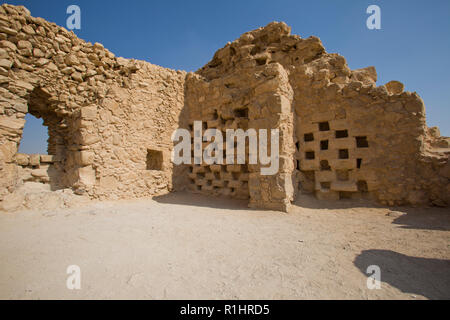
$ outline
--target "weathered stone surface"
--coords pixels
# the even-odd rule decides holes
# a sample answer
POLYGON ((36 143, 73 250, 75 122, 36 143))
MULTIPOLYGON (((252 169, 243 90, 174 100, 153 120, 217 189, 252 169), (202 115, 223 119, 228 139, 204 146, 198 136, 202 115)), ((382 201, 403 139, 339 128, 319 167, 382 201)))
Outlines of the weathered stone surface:
POLYGON ((5 59, 0 59, 0 67, 7 68, 5 69, 10 69, 12 66, 13 62, 11 60, 5 59))
POLYGON ((27 49, 31 50, 33 48, 32 44, 28 41, 20 40, 17 44, 17 48, 20 49, 27 49))
POLYGON ((23 206, 25 199, 25 195, 20 193, 12 193, 14 194, 7 195, 0 203, 0 210, 7 211, 5 212, 10 212, 15 211, 19 209, 23 206))
POLYGON ((17 151, 17 144, 12 141, 4 141, 4 142, 0 144, 0 163, 3 162, 7 162, 5 163, 11 162, 13 158, 17 151))
POLYGON ((80 155, 81 161, 81 165, 85 166, 94 164, 95 154, 94 152, 90 151, 82 151, 80 155))
POLYGON ((19 153, 15 155, 16 161, 17 165, 26 166, 29 164, 29 155, 25 154, 21 154, 19 153))
POLYGON ((80 183, 86 186, 92 186, 95 184, 96 178, 95 171, 91 166, 87 166, 79 169, 79 179, 80 183))
POLYGON ((14 103, 16 104, 12 105, 12 108, 17 111, 23 113, 27 113, 28 111, 28 105, 26 103, 22 103, 18 102, 20 103, 14 103))
POLYGON ((8 130, 12 130, 17 131, 23 129, 23 128, 25 124, 25 120, 23 119, 17 119, 9 117, 0 117, 0 129, 3 128, 8 130))
POLYGON ((31 171, 31 175, 34 177, 42 178, 44 177, 48 177, 48 173, 46 169, 35 169, 31 171))
POLYGON ((2 48, 0 48, 0 59, 7 59, 9 56, 6 50, 2 48))
POLYGON ((55 158, 53 155, 40 155, 40 162, 43 163, 53 163, 55 158))
POLYGON ((32 154, 34 155, 30 155, 29 162, 30 166, 39 166, 40 164, 40 155, 36 154, 32 154))
POLYGON ((385 85, 387 89, 390 94, 399 94, 403 93, 404 89, 404 85, 400 82, 398 81, 390 81, 385 85))
POLYGON ((354 78, 364 83, 365 84, 375 84, 377 80, 377 73, 375 67, 371 66, 372 67, 369 67, 352 71, 352 74, 354 78))
POLYGON ((97 117, 97 107, 95 106, 88 106, 90 107, 85 107, 81 108, 80 113, 82 119, 89 120, 95 120, 97 117))
POLYGON ((17 31, 13 29, 8 27, 0 26, 0 32, 3 33, 13 36, 17 35, 18 32, 17 31))
POLYGON ((10 81, 10 79, 6 76, 0 75, 0 84, 2 84, 9 83, 10 81))
MULTIPOLYGON (((44 52, 43 52, 38 48, 34 48, 33 51, 33 55, 38 58, 46 57, 45 56, 44 52)), ((41 65, 43 65, 42 63, 41 65)))

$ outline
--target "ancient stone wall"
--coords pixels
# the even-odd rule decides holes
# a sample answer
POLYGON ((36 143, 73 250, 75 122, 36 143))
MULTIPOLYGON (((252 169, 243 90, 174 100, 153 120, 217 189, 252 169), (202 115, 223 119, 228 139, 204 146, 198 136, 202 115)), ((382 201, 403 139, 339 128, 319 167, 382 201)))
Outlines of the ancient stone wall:
MULTIPOLYGON (((286 210, 293 198, 293 191, 289 192, 284 185, 292 183, 291 179, 293 168, 292 162, 293 150, 293 117, 291 102, 293 94, 288 82, 287 74, 279 64, 274 64, 258 67, 243 68, 233 72, 224 74, 221 78, 212 79, 204 78, 197 74, 187 77, 186 106, 189 111, 189 128, 194 136, 193 127, 194 121, 203 121, 204 125, 203 130, 211 128, 220 130, 224 138, 223 151, 224 165, 194 165, 190 167, 190 190, 245 199, 249 199, 250 206, 268 208, 280 210, 286 210), (267 129, 269 135, 272 128, 278 128, 280 132, 280 157, 281 161, 277 175, 265 176, 261 175, 261 163, 251 164, 249 160, 250 152, 250 137, 246 142, 246 164, 237 164, 237 139, 231 141, 227 136, 227 129, 256 130, 257 141, 262 138, 258 135, 260 129, 267 129), (227 148, 226 142, 235 145, 234 165, 225 161, 227 148)), ((270 136, 268 136, 268 149, 270 150, 270 136)), ((255 143, 256 149, 259 144, 255 143)))
MULTIPOLYGON (((272 23, 265 27, 246 33, 217 52, 211 62, 196 72, 188 74, 156 66, 147 62, 119 58, 99 44, 87 43, 65 29, 43 19, 32 17, 26 8, 2 4, 0 8, 0 201, 5 209, 9 198, 17 199, 17 191, 27 181, 50 184, 52 190, 67 189, 94 199, 117 199, 150 196, 187 188, 191 191, 249 200, 249 206, 287 211, 298 192, 315 194, 319 199, 370 198, 389 205, 430 204, 445 206, 450 204, 450 187, 449 138, 441 137, 438 129, 426 127, 424 103, 416 93, 403 92, 403 85, 396 81, 377 87, 375 67, 350 71, 344 58, 337 54, 328 54, 317 37, 303 39, 290 33, 290 28, 283 23, 272 23), (194 131, 194 121, 203 121, 203 131, 216 128, 226 137, 226 129, 278 129, 280 137, 279 170, 275 175, 261 176, 261 164, 210 164, 175 166, 170 161, 172 131, 179 127, 194 131), (49 131, 48 155, 23 155, 17 153, 27 112, 43 120, 49 131)), ((251 155, 247 147, 246 158, 251 155)), ((226 154, 225 143, 222 152, 226 154)))
POLYGON ((172 190, 172 165, 170 161, 170 150, 172 146, 170 134, 177 126, 184 103, 184 72, 170 70, 139 61, 117 58, 100 44, 91 44, 85 42, 63 28, 39 18, 33 18, 25 8, 6 5, 1 5, 0 11, 0 200, 10 194, 25 181, 38 180, 28 177, 40 175, 42 182, 50 183, 54 189, 71 188, 78 194, 85 194, 93 198, 109 199, 138 197, 158 194, 172 190), (17 154, 27 111, 38 118, 43 118, 49 132, 48 152, 52 157, 52 166, 31 160, 41 157, 17 154), (161 158, 158 164, 153 166, 154 158, 161 158))
MULTIPOLYGON (((296 147, 292 158, 289 152, 284 155, 295 164, 292 181, 296 191, 312 193, 321 199, 357 198, 361 197, 372 198, 389 205, 422 204, 448 205, 450 201, 449 166, 449 139, 439 136, 438 128, 428 129, 426 125, 424 103, 416 93, 403 92, 403 85, 396 80, 382 86, 376 86, 377 75, 374 67, 350 71, 344 58, 337 54, 328 54, 317 37, 305 39, 290 34, 290 28, 283 23, 272 23, 265 27, 247 33, 218 51, 211 62, 197 72, 207 79, 226 79, 228 74, 257 74, 261 68, 281 69, 288 79, 284 85, 281 77, 270 80, 293 91, 293 97, 286 93, 284 107, 289 110, 291 100, 295 129, 294 142, 296 147)), ((286 202, 290 201, 292 192, 287 176, 292 170, 281 168, 277 185, 284 193, 286 202)), ((271 127, 290 126, 291 120, 282 115, 284 108, 278 111, 266 109, 263 103, 257 106, 266 119, 274 117, 274 113, 278 113, 281 121, 271 127)), ((253 86, 258 80, 249 78, 245 86, 251 93, 262 96, 253 86)), ((272 202, 270 196, 264 191, 263 202, 272 202)), ((264 190, 264 186, 255 184, 250 186, 250 195, 252 188, 264 190)), ((222 105, 228 104, 226 95, 222 105)), ((270 186, 269 190, 276 190, 276 186, 270 186)), ((270 106, 276 106, 273 98, 270 106)))

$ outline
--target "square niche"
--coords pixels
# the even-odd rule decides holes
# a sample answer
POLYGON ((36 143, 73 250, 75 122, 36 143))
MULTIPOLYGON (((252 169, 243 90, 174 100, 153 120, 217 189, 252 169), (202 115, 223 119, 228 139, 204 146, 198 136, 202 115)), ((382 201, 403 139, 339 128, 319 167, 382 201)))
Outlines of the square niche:
POLYGON ((163 155, 162 151, 158 150, 147 149, 147 157, 146 162, 147 170, 153 170, 162 171, 163 169, 163 155))

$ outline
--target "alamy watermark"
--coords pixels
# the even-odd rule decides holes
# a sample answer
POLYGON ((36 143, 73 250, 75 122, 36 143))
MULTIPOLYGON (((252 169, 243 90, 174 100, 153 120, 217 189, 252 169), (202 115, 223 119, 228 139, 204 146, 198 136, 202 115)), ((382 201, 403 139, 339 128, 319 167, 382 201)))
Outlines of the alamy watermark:
POLYGON ((371 5, 367 8, 366 13, 371 15, 367 18, 366 25, 369 30, 380 30, 381 28, 381 10, 379 6, 375 5, 371 5))
POLYGON ((66 23, 67 29, 72 30, 76 29, 79 30, 81 29, 81 10, 79 6, 77 5, 71 5, 67 7, 66 13, 71 15, 67 18, 66 23))
POLYGON ((70 290, 80 290, 81 288, 81 270, 79 266, 75 265, 71 265, 67 267, 66 272, 69 276, 66 281, 66 287, 70 290))
POLYGON ((381 270, 379 266, 377 265, 371 265, 367 268, 366 272, 369 276, 367 279, 367 287, 369 290, 380 289, 381 289, 381 270))
POLYGON ((224 156, 224 138, 222 132, 216 129, 208 129, 202 134, 202 121, 194 121, 193 129, 194 133, 194 138, 193 163, 192 162, 192 139, 190 131, 186 129, 176 129, 172 135, 172 142, 179 142, 174 148, 171 157, 172 162, 177 165, 185 164, 198 164, 206 163, 207 165, 220 164, 225 164, 229 165, 238 164, 246 164, 257 165, 259 157, 259 164, 266 167, 261 167, 260 171, 261 175, 273 175, 277 173, 279 168, 279 129, 270 129, 270 153, 268 153, 268 129, 259 129, 258 132, 254 129, 249 129, 245 131, 241 129, 227 129, 225 145, 226 147, 226 155, 224 156), (203 142, 210 142, 203 151, 203 142), (248 149, 246 143, 247 138, 249 142, 248 149), (247 154, 248 156, 248 164, 246 162, 247 154))

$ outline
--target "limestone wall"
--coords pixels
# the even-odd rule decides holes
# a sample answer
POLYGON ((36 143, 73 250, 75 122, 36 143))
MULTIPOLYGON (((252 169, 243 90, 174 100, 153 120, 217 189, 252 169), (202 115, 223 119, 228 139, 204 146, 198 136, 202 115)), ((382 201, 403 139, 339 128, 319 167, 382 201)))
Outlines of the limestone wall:
POLYGON ((248 199, 250 206, 287 211, 298 192, 311 193, 322 199, 366 197, 391 205, 413 204, 418 205, 429 204, 445 206, 450 203, 450 188, 449 139, 440 136, 438 129, 426 127, 424 103, 416 93, 403 92, 403 85, 396 81, 377 87, 375 67, 350 71, 344 58, 336 54, 328 54, 317 37, 303 39, 290 33, 290 28, 283 23, 272 23, 265 27, 247 33, 218 51, 207 65, 194 73, 170 70, 146 62, 119 58, 99 44, 87 43, 63 28, 39 18, 32 17, 26 8, 2 4, 0 8, 0 204, 28 181, 48 183, 53 190, 71 188, 76 194, 101 199, 117 199, 150 196, 183 189, 225 197, 248 199), (204 129, 218 129, 225 135, 226 129, 278 129, 280 133, 279 170, 275 175, 261 176, 259 164, 234 165, 226 164, 175 166, 170 161, 172 131, 179 127, 193 130, 194 121, 203 121, 204 129), (17 153, 25 122, 24 118, 27 112, 43 120, 49 131, 48 156, 22 155, 17 153))
MULTIPOLYGON (((249 138, 246 142, 246 164, 237 164, 237 158, 235 153, 234 164, 225 163, 221 165, 192 165, 189 174, 190 189, 196 192, 227 196, 243 199, 249 199, 250 206, 255 207, 282 210, 286 210, 293 198, 292 177, 293 166, 291 161, 293 154, 293 115, 291 106, 292 96, 292 90, 289 85, 287 74, 281 65, 277 64, 255 67, 243 68, 235 72, 225 73, 223 77, 215 79, 204 78, 199 75, 192 75, 187 79, 186 106, 189 111, 189 127, 193 135, 193 122, 203 120, 204 125, 203 132, 209 128, 217 129, 221 131, 224 138, 223 157, 225 162, 227 149, 226 143, 234 143, 227 141, 226 129, 241 129, 245 131, 250 128, 255 130, 259 142, 259 129, 267 129, 268 135, 268 147, 270 151, 270 129, 280 129, 280 164, 278 173, 273 176, 261 176, 261 164, 249 164, 249 138)), ((237 144, 234 140, 235 152, 237 152, 237 144)))
POLYGON ((88 171, 88 179, 92 179, 93 188, 89 191, 93 197, 99 197, 103 199, 140 197, 161 194, 172 190, 178 179, 184 178, 174 172, 170 157, 170 152, 172 148, 171 134, 177 128, 182 109, 184 105, 184 85, 185 73, 166 69, 143 62, 138 62, 140 69, 133 75, 129 77, 130 87, 124 88, 117 85, 110 87, 106 95, 99 103, 98 108, 94 108, 89 116, 90 120, 86 126, 89 131, 85 144, 89 144, 79 153, 83 165, 92 165, 95 171, 95 179, 90 177, 93 173, 88 171))
MULTIPOLYGON (((238 39, 218 51, 210 63, 197 72, 212 82, 227 78, 227 74, 257 73, 262 68, 277 64, 289 78, 286 87, 292 88, 293 98, 287 100, 292 102, 295 130, 295 154, 290 158, 294 166, 293 181, 296 191, 311 193, 322 199, 334 199, 363 197, 372 198, 389 205, 420 204, 449 205, 450 201, 449 164, 449 138, 441 137, 437 128, 429 129, 426 125, 424 103, 416 93, 403 92, 403 85, 396 80, 382 86, 376 86, 377 75, 374 67, 350 71, 344 58, 336 54, 328 54, 317 37, 305 39, 290 34, 290 28, 283 23, 272 23, 267 26, 244 34, 238 39)), ((280 172, 278 179, 284 182, 278 185, 284 190, 286 203, 291 199, 290 183, 284 183, 289 179, 280 172)), ((281 115, 282 111, 278 111, 281 121, 276 125, 289 127, 291 120, 281 115)), ((246 85, 252 95, 257 91, 252 86, 253 80, 246 85)), ((265 117, 274 117, 274 111, 265 113, 265 117)), ((282 85, 282 79, 270 80, 282 85)))
MULTIPOLYGON (((153 195, 167 192, 172 189, 172 166, 170 162, 171 139, 170 134, 177 126, 184 103, 184 72, 170 70, 139 61, 118 58, 100 44, 88 44, 63 28, 39 18, 33 18, 25 8, 2 4, 0 8, 0 200, 25 182, 23 169, 24 157, 17 154, 27 111, 43 120, 49 131, 48 153, 59 163, 51 168, 57 171, 47 175, 49 182, 57 188, 71 188, 78 194, 85 194, 93 198, 127 198, 153 195), (152 167, 152 154, 163 159, 159 165, 152 167)), ((41 170, 50 170, 49 166, 34 168, 41 170)))

